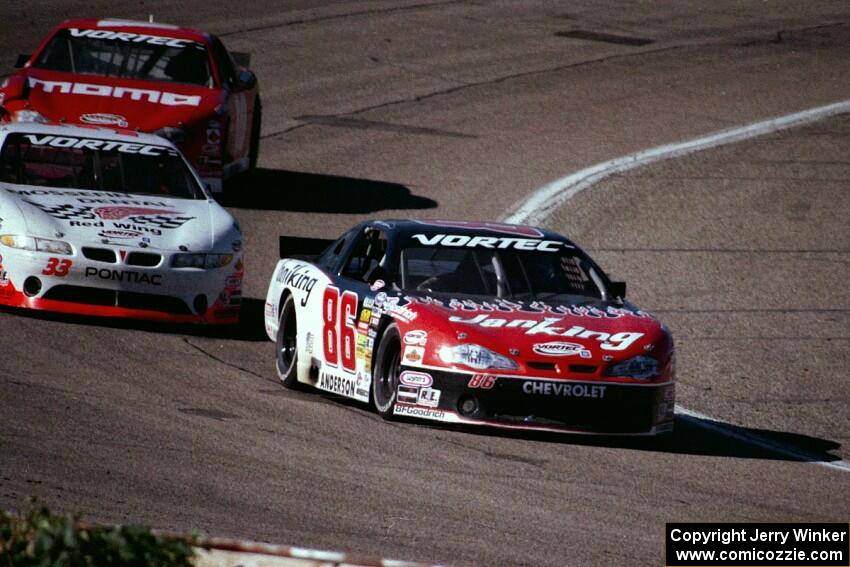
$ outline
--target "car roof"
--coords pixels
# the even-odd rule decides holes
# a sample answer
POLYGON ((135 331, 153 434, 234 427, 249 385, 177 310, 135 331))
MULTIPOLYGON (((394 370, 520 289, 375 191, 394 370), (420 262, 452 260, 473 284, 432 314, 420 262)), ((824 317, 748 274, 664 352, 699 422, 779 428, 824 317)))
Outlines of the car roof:
POLYGON ((550 230, 536 226, 484 221, 445 220, 441 219, 383 219, 368 221, 365 225, 385 230, 397 237, 402 237, 421 232, 428 233, 445 233, 471 235, 479 235, 556 240, 566 242, 575 247, 575 243, 562 235, 550 230))
POLYGON ((64 21, 57 27, 56 31, 70 28, 101 29, 113 31, 155 35, 194 41, 206 44, 209 37, 207 33, 196 29, 155 22, 141 21, 113 18, 98 19, 94 18, 79 18, 64 21))
POLYGON ((16 122, 0 124, 0 134, 23 133, 46 135, 69 136, 85 138, 91 138, 139 144, 148 144, 174 148, 173 144, 166 139, 156 135, 127 130, 97 126, 61 124, 54 123, 16 122))

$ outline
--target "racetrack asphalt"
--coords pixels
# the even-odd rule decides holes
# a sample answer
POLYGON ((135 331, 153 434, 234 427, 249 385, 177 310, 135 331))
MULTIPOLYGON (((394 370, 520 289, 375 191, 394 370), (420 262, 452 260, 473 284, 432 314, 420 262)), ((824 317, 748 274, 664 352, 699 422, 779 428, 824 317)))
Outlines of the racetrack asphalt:
MULTIPOLYGON (((850 475, 766 450, 682 418, 671 440, 660 442, 499 433, 384 421, 363 406, 313 392, 290 392, 279 386, 261 320, 263 296, 276 259, 278 234, 331 237, 363 218, 404 216, 496 220, 542 185, 585 167, 635 151, 850 98, 850 10, 843 3, 813 2, 798 5, 740 2, 591 3, 418 1, 403 2, 264 2, 218 6, 192 1, 182 4, 79 2, 34 4, 9 15, 0 46, 6 64, 32 49, 53 24, 69 16, 148 17, 218 32, 232 50, 249 51, 262 88, 265 119, 259 173, 222 197, 246 232, 245 322, 231 333, 0 312, 0 408, 0 508, 21 508, 27 495, 95 521, 149 524, 166 529, 200 528, 211 534, 459 565, 661 565, 665 521, 848 521, 850 475)), ((659 163, 607 179, 569 201, 545 222, 583 245, 614 276, 629 281, 629 298, 667 322, 678 344, 678 400, 683 406, 828 460, 849 459, 850 294, 846 292, 850 246, 850 117, 841 117, 659 163)))

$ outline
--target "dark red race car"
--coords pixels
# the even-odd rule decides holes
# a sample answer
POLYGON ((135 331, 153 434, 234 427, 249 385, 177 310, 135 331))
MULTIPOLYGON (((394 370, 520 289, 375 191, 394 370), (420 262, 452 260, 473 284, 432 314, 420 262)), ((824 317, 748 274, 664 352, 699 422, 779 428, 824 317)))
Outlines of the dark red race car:
POLYGON ((451 221, 391 221, 371 221, 356 226, 334 242, 282 236, 280 261, 272 277, 265 305, 265 330, 277 345, 277 369, 285 387, 306 385, 372 404, 384 418, 405 416, 446 422, 587 433, 651 435, 670 431, 673 426, 675 358, 671 334, 659 321, 624 300, 625 283, 611 281, 597 264, 573 242, 553 232, 529 226, 451 221))
POLYGON ((20 55, 16 66, 20 69, 5 80, 0 88, 0 121, 42 122, 47 121, 107 126, 157 133, 175 142, 196 169, 210 190, 220 191, 226 178, 255 166, 258 154, 261 117, 259 90, 255 75, 235 59, 241 59, 247 66, 247 56, 229 53, 217 36, 196 30, 158 23, 117 20, 74 19, 64 22, 52 31, 33 55, 20 55))

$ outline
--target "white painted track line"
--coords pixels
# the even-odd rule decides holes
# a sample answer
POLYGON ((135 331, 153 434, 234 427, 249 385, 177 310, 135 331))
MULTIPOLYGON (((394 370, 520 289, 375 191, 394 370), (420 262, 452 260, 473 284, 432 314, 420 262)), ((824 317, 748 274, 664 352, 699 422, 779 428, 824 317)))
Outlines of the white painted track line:
MULTIPOLYGON (((806 124, 841 114, 850 113, 850 99, 717 132, 702 137, 643 150, 596 164, 556 180, 532 192, 530 196, 516 206, 514 211, 503 218, 503 222, 535 225, 543 223, 558 207, 579 193, 607 177, 659 161, 676 157, 806 124)), ((819 454, 810 453, 789 445, 768 439, 734 425, 677 405, 676 413, 698 426, 724 436, 786 456, 792 459, 810 463, 845 472, 850 472, 850 462, 845 460, 835 461, 824 461, 819 454)))
POLYGON ((541 223, 553 213, 559 206, 582 191, 609 176, 660 161, 719 146, 744 140, 812 122, 833 116, 850 112, 850 99, 840 102, 717 132, 687 141, 664 145, 636 152, 597 164, 561 178, 536 190, 526 199, 517 206, 515 211, 504 218, 504 222, 535 225, 541 223))

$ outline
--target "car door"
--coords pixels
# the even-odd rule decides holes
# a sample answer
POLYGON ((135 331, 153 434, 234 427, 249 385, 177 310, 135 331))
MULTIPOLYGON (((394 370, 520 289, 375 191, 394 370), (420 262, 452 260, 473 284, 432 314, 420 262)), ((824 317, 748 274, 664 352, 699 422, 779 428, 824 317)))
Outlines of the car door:
POLYGON ((377 293, 383 293, 383 285, 376 285, 382 272, 387 248, 387 237, 384 231, 367 226, 362 228, 338 264, 338 272, 332 277, 333 282, 324 289, 322 300, 322 367, 319 374, 318 388, 368 402, 371 382, 371 359, 379 320, 373 314, 377 293))

